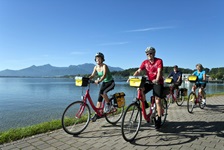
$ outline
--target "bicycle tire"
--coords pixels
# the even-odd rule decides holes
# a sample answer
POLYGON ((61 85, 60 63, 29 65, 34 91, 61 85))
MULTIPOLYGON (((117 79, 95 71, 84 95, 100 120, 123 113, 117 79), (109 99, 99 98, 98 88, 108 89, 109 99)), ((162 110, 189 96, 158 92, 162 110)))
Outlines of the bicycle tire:
POLYGON ((135 138, 137 135, 141 125, 142 117, 141 109, 139 105, 136 101, 135 103, 130 104, 126 109, 123 116, 121 124, 121 127, 122 135, 125 141, 132 142, 135 138))
POLYGON ((161 126, 163 126, 165 123, 167 116, 168 106, 167 105, 167 101, 164 97, 162 100, 161 98, 162 110, 161 122, 161 126))
POLYGON ((167 104, 168 108, 173 101, 172 93, 171 95, 170 93, 167 97, 167 104))
POLYGON ((90 121, 90 109, 89 105, 85 103, 82 101, 76 101, 67 106, 67 107, 64 111, 62 117, 62 126, 65 132, 72 135, 77 135, 81 133, 81 132, 85 130, 88 125, 90 121))
POLYGON ((193 92, 191 92, 188 97, 187 106, 187 108, 189 113, 192 113, 195 105, 196 98, 196 94, 193 92))
POLYGON ((113 125, 116 125, 118 121, 122 118, 124 111, 124 107, 119 108, 115 108, 113 106, 110 112, 111 113, 106 114, 105 118, 107 122, 113 125))
POLYGON ((176 103, 179 107, 180 106, 182 105, 184 101, 184 97, 179 89, 179 98, 176 98, 176 103))

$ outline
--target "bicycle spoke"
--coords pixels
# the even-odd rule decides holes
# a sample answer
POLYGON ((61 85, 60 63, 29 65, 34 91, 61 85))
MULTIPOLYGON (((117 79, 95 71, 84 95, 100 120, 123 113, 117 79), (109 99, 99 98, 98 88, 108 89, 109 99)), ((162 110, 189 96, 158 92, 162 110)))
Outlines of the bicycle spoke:
POLYGON ((67 132, 69 134, 75 135, 79 134, 88 126, 90 119, 90 109, 88 105, 83 103, 82 101, 78 101, 71 103, 65 110, 62 116, 62 126, 65 132, 67 132))
POLYGON ((129 105, 126 110, 125 109, 124 115, 122 119, 121 130, 122 128, 122 135, 125 140, 130 142, 130 141, 134 140, 134 139, 137 135, 140 128, 141 122, 142 117, 140 108, 136 105, 138 104, 132 103, 134 104, 129 105))

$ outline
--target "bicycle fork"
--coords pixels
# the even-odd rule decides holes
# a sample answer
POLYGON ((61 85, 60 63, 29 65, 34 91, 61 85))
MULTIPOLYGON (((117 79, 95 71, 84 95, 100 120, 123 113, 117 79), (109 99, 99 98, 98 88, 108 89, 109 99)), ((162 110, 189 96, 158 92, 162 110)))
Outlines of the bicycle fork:
POLYGON ((86 105, 87 104, 84 103, 80 104, 80 106, 79 110, 76 114, 75 117, 77 118, 81 118, 81 117, 86 105))

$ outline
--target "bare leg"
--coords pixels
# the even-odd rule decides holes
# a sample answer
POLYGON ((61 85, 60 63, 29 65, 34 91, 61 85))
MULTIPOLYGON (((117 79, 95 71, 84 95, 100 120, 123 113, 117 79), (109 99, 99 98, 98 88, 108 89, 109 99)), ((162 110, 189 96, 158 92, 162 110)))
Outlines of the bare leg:
POLYGON ((100 108, 102 104, 102 102, 97 102, 96 108, 100 108))
POLYGON ((158 117, 161 117, 162 113, 161 100, 159 97, 155 97, 156 101, 157 109, 158 113, 158 117))

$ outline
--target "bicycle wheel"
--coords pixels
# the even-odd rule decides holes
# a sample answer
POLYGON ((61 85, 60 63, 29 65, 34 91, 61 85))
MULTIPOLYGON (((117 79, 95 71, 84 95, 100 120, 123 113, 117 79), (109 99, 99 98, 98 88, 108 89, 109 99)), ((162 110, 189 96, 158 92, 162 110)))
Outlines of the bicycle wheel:
POLYGON ((184 100, 184 96, 182 96, 182 94, 180 90, 179 91, 179 96, 180 97, 176 98, 176 103, 179 107, 180 106, 183 104, 184 100))
POLYGON ((88 125, 90 121, 90 110, 89 105, 85 103, 82 101, 77 101, 72 103, 64 110, 62 117, 62 126, 65 132, 72 135, 77 135, 81 133, 81 132, 85 130, 88 125))
POLYGON ((191 113, 193 112, 193 109, 195 105, 196 95, 194 92, 191 92, 188 97, 187 106, 188 112, 191 113))
MULTIPOLYGON (((168 111, 167 101, 164 97, 162 100, 161 98, 162 109, 161 122, 161 126, 164 125, 167 117, 167 109, 168 111)), ((157 114, 157 116, 158 116, 158 115, 157 114)))
POLYGON ((130 104, 126 109, 123 116, 121 124, 121 129, 123 138, 127 141, 130 142, 134 140, 137 135, 140 128, 141 123, 142 119, 142 115, 140 106, 139 106, 136 101, 135 103, 130 104))
POLYGON ((173 99, 172 94, 169 94, 167 97, 167 106, 169 107, 172 102, 173 104, 173 99))
POLYGON ((124 107, 118 108, 116 108, 112 106, 110 113, 106 114, 105 118, 107 122, 113 125, 114 125, 121 119, 124 112, 124 107))

